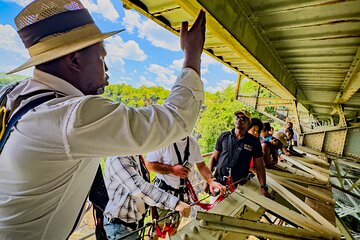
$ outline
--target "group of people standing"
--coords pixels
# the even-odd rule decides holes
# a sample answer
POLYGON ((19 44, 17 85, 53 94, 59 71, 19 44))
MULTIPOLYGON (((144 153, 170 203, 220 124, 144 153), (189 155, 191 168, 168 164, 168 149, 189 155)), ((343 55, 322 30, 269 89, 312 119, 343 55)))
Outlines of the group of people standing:
MULTIPOLYGON (((279 151, 285 151, 294 139, 284 133, 293 128, 290 122, 284 131, 273 132, 272 128, 268 122, 262 123, 260 119, 251 117, 247 111, 239 110, 234 113, 234 128, 230 131, 222 132, 217 141, 208 166, 204 162, 197 142, 192 136, 188 136, 172 144, 149 153, 145 159, 142 155, 108 158, 105 171, 105 182, 110 196, 110 200, 106 207, 104 215, 105 219, 105 228, 108 239, 118 239, 125 235, 130 239, 137 239, 137 232, 129 237, 129 233, 139 227, 145 216, 146 209, 151 206, 157 207, 160 217, 164 217, 171 210, 176 210, 183 216, 188 217, 190 210, 186 197, 184 179, 191 179, 195 166, 206 183, 205 192, 213 194, 218 189, 221 195, 226 191, 231 177, 231 183, 244 184, 248 181, 251 171, 255 171, 260 185, 261 193, 265 196, 270 197, 266 183, 265 168, 273 168, 278 161, 279 151), (148 170, 156 173, 155 179, 150 184, 148 170)), ((178 214, 172 223, 174 227, 170 234, 175 234, 179 219, 178 214)))
MULTIPOLYGON (((175 210, 185 217, 190 215, 190 206, 183 197, 183 182, 190 177, 195 164, 206 183, 210 192, 224 194, 227 190, 227 180, 241 184, 246 182, 252 160, 264 196, 269 196, 266 180, 265 168, 276 162, 273 145, 279 148, 286 143, 282 134, 276 132, 261 146, 258 133, 264 128, 253 123, 254 136, 248 133, 250 124, 254 121, 246 111, 235 111, 234 116, 234 129, 221 134, 218 139, 208 167, 202 159, 196 140, 190 136, 204 100, 203 84, 200 77, 201 57, 205 39, 206 14, 201 10, 189 30, 187 21, 181 24, 180 35, 180 46, 184 53, 183 68, 164 104, 160 106, 150 106, 142 108, 133 108, 96 96, 103 93, 109 78, 105 61, 107 54, 103 40, 122 31, 102 33, 80 0, 34 0, 22 10, 15 19, 19 35, 30 55, 30 59, 9 73, 34 67, 33 77, 1 89, 2 131, 6 135, 1 138, 0 161, 0 239, 10 240, 15 239, 33 240, 44 239, 68 239, 78 225, 84 213, 86 200, 92 193, 98 181, 99 159, 103 156, 107 157, 104 179, 108 197, 103 216, 107 239, 121 239, 140 225, 149 205, 163 209, 162 216, 169 210, 175 210), (151 185, 148 170, 157 172, 155 182, 151 185), (150 152, 145 159, 140 153, 150 152)), ((137 233, 129 235, 128 239, 138 239, 137 233)))

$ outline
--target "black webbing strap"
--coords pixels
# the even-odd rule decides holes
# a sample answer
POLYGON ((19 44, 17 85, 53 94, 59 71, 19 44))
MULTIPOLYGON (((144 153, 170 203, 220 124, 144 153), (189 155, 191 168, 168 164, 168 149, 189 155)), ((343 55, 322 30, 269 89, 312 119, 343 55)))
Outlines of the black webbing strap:
MULTIPOLYGON (((176 144, 177 143, 173 143, 174 147, 178 160, 179 165, 183 165, 184 163, 188 162, 188 159, 190 155, 189 148, 189 137, 187 137, 187 143, 184 152, 184 157, 182 161, 181 155, 176 144)), ((183 187, 185 186, 185 180, 182 178, 180 178, 180 186, 183 187)), ((180 194, 180 196, 179 196, 181 201, 184 201, 184 194, 180 194)))
POLYGON ((233 149, 234 145, 232 143, 232 134, 229 134, 228 139, 228 159, 230 160, 229 163, 229 168, 233 168, 234 167, 237 160, 238 159, 241 152, 243 148, 244 144, 244 142, 242 142, 237 146, 236 147, 235 152, 233 149))
POLYGON ((4 134, 0 142, 0 154, 10 134, 11 130, 21 118, 22 116, 30 110, 56 97, 56 94, 52 94, 50 95, 44 96, 36 99, 26 104, 22 107, 11 117, 6 126, 4 134))

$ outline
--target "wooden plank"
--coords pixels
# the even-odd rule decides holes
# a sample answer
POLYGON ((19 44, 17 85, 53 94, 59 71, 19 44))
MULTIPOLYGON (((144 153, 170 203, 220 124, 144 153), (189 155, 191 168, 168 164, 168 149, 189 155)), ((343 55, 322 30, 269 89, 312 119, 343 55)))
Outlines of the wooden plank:
POLYGON ((188 240, 192 239, 201 240, 218 240, 219 238, 215 236, 220 234, 216 232, 216 231, 204 229, 203 230, 202 228, 200 233, 199 223, 197 220, 193 219, 186 225, 182 228, 178 230, 176 234, 170 237, 167 235, 166 239, 169 240, 184 240, 184 239, 188 240))
POLYGON ((299 157, 291 156, 295 159, 302 162, 307 162, 307 163, 322 167, 328 169, 330 165, 326 162, 325 161, 315 160, 306 156, 307 157, 299 157))
POLYGON ((296 162, 297 161, 306 166, 312 169, 313 170, 318 171, 319 173, 324 175, 328 177, 329 175, 329 168, 326 168, 326 169, 320 166, 309 163, 308 162, 298 161, 300 159, 296 158, 296 162))
POLYGON ((256 236, 265 238, 276 239, 331 239, 331 236, 320 233, 307 230, 281 226, 271 224, 252 221, 234 218, 221 215, 209 214, 210 213, 199 212, 195 218, 200 221, 201 228, 217 230, 224 231, 228 231, 235 232, 243 234, 256 236))
MULTIPOLYGON (((321 233, 325 235, 330 234, 330 232, 320 224, 311 219, 307 218, 304 216, 285 207, 278 203, 259 194, 255 193, 244 186, 238 186, 238 190, 236 192, 246 198, 262 206, 266 209, 268 209, 274 212, 288 220, 305 229, 321 233)), ((341 239, 339 234, 334 234, 333 237, 337 239, 341 239)))
POLYGON ((278 182, 282 185, 286 187, 304 195, 305 196, 312 198, 316 200, 321 201, 329 205, 330 205, 334 206, 335 202, 334 201, 331 197, 325 195, 311 189, 295 183, 290 181, 283 177, 274 175, 275 174, 269 173, 268 174, 268 175, 275 179, 278 182))
MULTIPOLYGON (((333 225, 335 226, 336 225, 335 218, 335 210, 333 206, 327 205, 324 203, 310 198, 306 198, 305 201, 305 203, 315 210, 317 212, 326 219, 333 225)), ((310 189, 329 196, 332 196, 332 189, 330 188, 324 188, 312 186, 309 186, 310 189)))
POLYGON ((301 163, 283 154, 280 156, 282 157, 289 162, 301 169, 307 172, 308 173, 312 174, 314 176, 318 179, 324 181, 329 181, 329 178, 324 176, 318 172, 307 167, 301 163))
POLYGON ((290 172, 298 176, 302 176, 304 177, 317 179, 312 175, 300 169, 298 169, 294 167, 289 163, 285 162, 278 162, 275 166, 280 169, 286 171, 290 172))
POLYGON ((339 234, 338 230, 328 221, 322 216, 317 212, 285 188, 268 175, 267 176, 267 183, 278 193, 285 199, 301 212, 306 216, 315 220, 325 227, 327 230, 331 232, 331 234, 335 236, 339 234))
POLYGON ((291 181, 296 182, 304 183, 309 185, 322 186, 329 186, 329 183, 327 182, 321 181, 312 176, 310 178, 306 177, 300 176, 293 174, 270 169, 266 169, 266 171, 278 176, 281 176, 291 181))

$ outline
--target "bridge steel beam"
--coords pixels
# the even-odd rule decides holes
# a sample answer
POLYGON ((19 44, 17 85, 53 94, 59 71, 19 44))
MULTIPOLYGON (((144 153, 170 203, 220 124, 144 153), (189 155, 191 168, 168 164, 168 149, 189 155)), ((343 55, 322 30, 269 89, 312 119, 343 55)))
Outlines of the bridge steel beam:
POLYGON ((315 150, 339 156, 345 156, 360 159, 360 127, 344 127, 342 128, 337 127, 327 130, 310 132, 302 134, 302 145, 310 148, 315 150))
MULTIPOLYGON (((270 90, 280 97, 293 99, 297 98, 302 99, 306 99, 301 89, 276 52, 269 43, 270 42, 266 35, 259 33, 262 31, 257 31, 258 26, 252 12, 244 1, 216 1, 199 0, 197 1, 212 17, 207 19, 208 29, 215 35, 225 43, 232 48, 232 50, 253 67, 269 81, 268 85, 272 86, 270 90)), ((194 1, 185 0, 181 1, 177 1, 180 6, 188 12, 196 14, 197 10, 194 5, 194 1)))

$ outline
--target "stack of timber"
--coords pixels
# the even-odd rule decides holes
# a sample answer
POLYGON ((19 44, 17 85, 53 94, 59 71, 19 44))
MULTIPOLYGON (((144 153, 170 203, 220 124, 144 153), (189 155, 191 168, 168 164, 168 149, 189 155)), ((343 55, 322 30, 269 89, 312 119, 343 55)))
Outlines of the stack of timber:
POLYGON ((305 157, 291 157, 282 155, 283 160, 277 164, 275 169, 267 169, 267 184, 269 185, 272 198, 266 198, 260 194, 260 187, 256 177, 252 179, 243 186, 238 186, 237 190, 231 194, 211 210, 207 212, 198 211, 195 218, 184 221, 176 234, 170 238, 174 240, 201 239, 208 240, 231 239, 340 239, 344 233, 337 228, 338 222, 335 213, 330 181, 329 164, 326 155, 314 152, 308 153, 305 148, 296 150, 307 152, 305 157))

